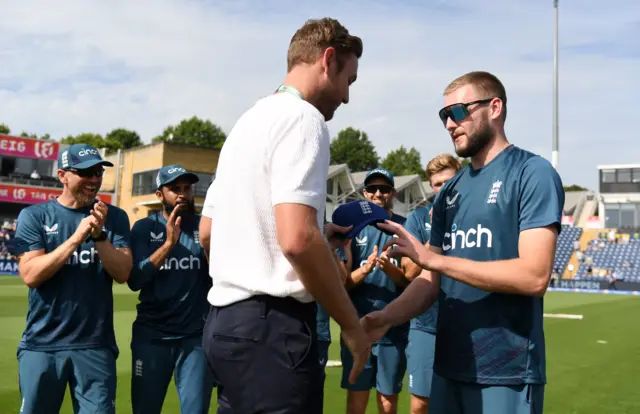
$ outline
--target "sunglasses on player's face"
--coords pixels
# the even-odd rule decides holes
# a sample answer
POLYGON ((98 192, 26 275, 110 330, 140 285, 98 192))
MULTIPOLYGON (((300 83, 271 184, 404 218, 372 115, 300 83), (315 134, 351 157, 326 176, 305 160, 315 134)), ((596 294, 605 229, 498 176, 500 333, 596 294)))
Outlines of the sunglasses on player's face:
POLYGON ((104 169, 102 168, 97 169, 93 168, 89 168, 91 169, 80 169, 82 170, 74 169, 68 169, 67 171, 71 172, 76 175, 83 178, 87 178, 96 177, 100 178, 103 177, 104 173, 104 169))
POLYGON ((448 119, 451 118, 454 123, 459 123, 468 117, 470 113, 468 107, 475 104, 485 104, 490 102, 495 98, 487 98, 489 99, 478 100, 465 103, 458 103, 447 106, 443 108, 439 111, 439 116, 445 127, 448 119))
POLYGON ((392 192, 393 191, 393 187, 389 185, 379 184, 373 184, 365 186, 365 191, 369 193, 374 194, 378 191, 379 191, 383 194, 388 194, 392 192))

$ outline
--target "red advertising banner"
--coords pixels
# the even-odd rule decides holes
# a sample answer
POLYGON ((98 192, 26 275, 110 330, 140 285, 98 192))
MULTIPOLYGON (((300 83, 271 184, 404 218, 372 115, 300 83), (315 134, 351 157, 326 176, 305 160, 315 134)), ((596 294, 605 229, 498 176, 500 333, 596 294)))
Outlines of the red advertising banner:
MULTIPOLYGON (((29 204, 36 204, 55 199, 57 197, 62 194, 62 189, 58 188, 47 188, 24 186, 16 185, 0 184, 0 202, 7 202, 29 204)), ((98 193, 97 198, 110 205, 112 201, 112 194, 104 193, 98 193)))
POLYGON ((59 148, 59 143, 52 140, 41 140, 30 138, 16 137, 5 135, 0 135, 0 155, 49 160, 57 160, 59 148))

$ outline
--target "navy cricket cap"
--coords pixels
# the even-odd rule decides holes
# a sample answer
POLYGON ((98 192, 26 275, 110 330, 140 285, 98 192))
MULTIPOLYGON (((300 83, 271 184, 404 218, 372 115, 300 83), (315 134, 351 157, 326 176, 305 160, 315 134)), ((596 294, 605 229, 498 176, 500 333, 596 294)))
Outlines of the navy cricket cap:
POLYGON ((197 183, 199 179, 197 175, 187 171, 181 166, 177 164, 166 166, 160 169, 156 177, 156 187, 157 189, 174 181, 179 178, 183 177, 187 179, 191 184, 197 183))
POLYGON ((81 170, 90 168, 99 165, 114 167, 111 162, 103 160, 98 150, 88 144, 73 144, 60 153, 58 159, 58 168, 63 170, 72 169, 81 170))
POLYGON ((372 178, 380 177, 388 181, 391 186, 395 187, 394 177, 392 173, 384 168, 378 167, 368 172, 365 177, 364 182, 365 187, 372 178))
POLYGON ((354 226, 344 237, 351 239, 359 234, 362 229, 369 225, 384 222, 390 218, 387 211, 371 202, 364 200, 352 201, 341 205, 336 208, 332 215, 332 222, 337 225, 345 227, 354 226))

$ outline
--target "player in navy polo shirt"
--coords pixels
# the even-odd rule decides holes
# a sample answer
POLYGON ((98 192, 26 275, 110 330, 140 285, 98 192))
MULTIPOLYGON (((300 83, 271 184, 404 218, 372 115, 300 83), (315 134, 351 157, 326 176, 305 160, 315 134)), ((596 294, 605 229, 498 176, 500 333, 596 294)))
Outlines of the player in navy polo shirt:
POLYGON ((20 392, 22 397, 22 414, 58 413, 68 386, 75 413, 115 413, 116 379, 116 361, 119 352, 114 335, 112 282, 125 283, 129 277, 132 261, 129 246, 129 221, 125 211, 96 199, 101 184, 105 166, 114 166, 110 162, 104 161, 96 149, 86 144, 73 144, 59 154, 57 175, 64 187, 61 195, 57 199, 24 208, 18 218, 16 234, 11 247, 18 259, 20 275, 28 287, 29 305, 25 329, 18 350, 20 392))
MULTIPOLYGON (((435 346, 437 315, 437 300, 425 313, 411 320, 407 350, 408 389, 411 395, 411 414, 428 414, 428 404, 431 392, 435 346)), ((429 161, 426 168, 426 178, 436 195, 444 184, 460 170, 461 165, 457 158, 449 154, 442 154, 429 161)), ((412 235, 422 243, 428 245, 431 233, 431 219, 432 205, 418 208, 408 215, 405 227, 412 235)))
POLYGON ((454 143, 457 155, 471 158, 471 163, 443 186, 433 205, 430 247, 426 248, 405 229, 391 222, 379 226, 398 235, 392 242, 396 245, 391 254, 405 254, 424 269, 399 298, 383 310, 364 317, 362 322, 372 339, 380 336, 390 326, 402 323, 426 310, 439 292, 435 363, 429 414, 539 414, 543 412, 544 388, 546 381, 546 359, 543 326, 543 296, 548 286, 553 266, 557 236, 560 230, 564 193, 560 176, 547 160, 509 143, 504 132, 507 104, 505 88, 495 76, 485 72, 471 72, 453 81, 445 90, 445 106, 439 114, 454 143))
MULTIPOLYGON (((346 284, 350 296, 360 316, 381 309, 398 296, 409 283, 411 277, 409 268, 411 261, 407 259, 390 258, 382 246, 392 237, 373 226, 366 226, 351 242, 352 269, 346 284)), ((406 369, 406 361, 405 350, 407 343, 409 324, 407 323, 392 329, 375 343, 365 369, 354 384, 349 383, 348 377, 352 364, 352 358, 345 346, 341 342, 341 355, 343 367, 342 388, 347 389, 347 412, 351 414, 364 414, 368 403, 370 390, 374 387, 377 391, 377 401, 382 413, 393 413, 397 411, 397 397, 402 388, 402 383, 406 369)), ((393 174, 382 168, 376 168, 368 173, 364 181, 363 195, 369 201, 385 209, 388 213, 391 220, 402 225, 406 219, 392 212, 393 198, 395 194, 393 174)))
POLYGON ((182 413, 208 413, 214 383, 202 347, 202 333, 209 307, 206 297, 211 285, 206 258, 198 236, 200 217, 195 211, 192 185, 198 181, 198 177, 177 164, 161 168, 156 178, 156 195, 162 206, 162 210, 136 222, 131 232, 131 241, 134 263, 132 274, 128 284, 133 291, 140 291, 136 317, 132 332, 132 405, 134 414, 157 414, 161 412, 169 383, 174 376, 182 413))

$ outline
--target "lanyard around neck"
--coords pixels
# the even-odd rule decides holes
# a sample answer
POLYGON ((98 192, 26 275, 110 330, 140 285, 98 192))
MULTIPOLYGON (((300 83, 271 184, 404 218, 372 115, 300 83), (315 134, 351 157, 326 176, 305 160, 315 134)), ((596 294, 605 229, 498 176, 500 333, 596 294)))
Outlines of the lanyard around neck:
POLYGON ((278 87, 274 93, 274 94, 281 93, 290 93, 300 98, 300 99, 304 99, 302 94, 295 88, 291 86, 282 84, 278 87))

